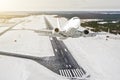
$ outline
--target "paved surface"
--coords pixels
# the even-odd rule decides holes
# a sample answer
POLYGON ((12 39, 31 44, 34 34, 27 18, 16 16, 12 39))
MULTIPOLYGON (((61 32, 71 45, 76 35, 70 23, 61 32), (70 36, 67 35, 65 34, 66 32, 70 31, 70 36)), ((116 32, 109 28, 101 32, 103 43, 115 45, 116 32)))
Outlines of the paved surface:
MULTIPOLYGON (((55 56, 45 57, 41 57, 26 55, 18 54, 14 53, 0 52, 0 55, 4 55, 9 56, 21 58, 33 60, 41 64, 54 72, 62 76, 70 78, 83 78, 83 76, 86 76, 86 71, 80 66, 78 64, 73 57, 70 52, 67 48, 63 42, 64 41, 57 40, 57 38, 55 37, 50 37, 51 45, 53 49, 55 56)), ((51 25, 47 19, 45 18, 46 25, 48 29, 53 29, 51 26, 51 25)))
POLYGON ((62 76, 69 77, 73 77, 71 78, 76 77, 81 77, 85 75, 86 75, 86 73, 82 67, 80 67, 72 56, 68 49, 67 48, 62 41, 57 40, 57 38, 53 37, 51 38, 50 39, 54 52, 55 56, 47 57, 37 57, 35 56, 25 55, 13 53, 4 52, 0 52, 0 55, 4 55, 9 56, 21 58, 33 60, 43 65, 54 72, 62 76))
POLYGON ((56 58, 57 58, 58 62, 57 64, 61 64, 58 66, 58 72, 59 70, 58 74, 59 74, 66 77, 81 77, 86 74, 86 73, 82 67, 80 67, 73 57, 70 52, 67 48, 63 42, 64 41, 60 41, 56 39, 58 38, 53 37, 51 38, 50 38, 52 46, 53 46, 54 53, 56 58))
MULTIPOLYGON (((47 58, 49 57, 43 58, 42 63, 40 60, 39 62, 53 71, 62 76, 69 77, 81 77, 85 75, 86 75, 86 73, 84 69, 78 65, 78 64, 73 57, 70 52, 67 48, 63 42, 64 41, 56 40, 58 39, 54 37, 50 37, 50 39, 53 49, 55 56, 53 57, 54 56, 47 58)), ((49 21, 45 16, 44 18, 46 26, 46 28, 52 30, 53 28, 53 27, 49 21)))

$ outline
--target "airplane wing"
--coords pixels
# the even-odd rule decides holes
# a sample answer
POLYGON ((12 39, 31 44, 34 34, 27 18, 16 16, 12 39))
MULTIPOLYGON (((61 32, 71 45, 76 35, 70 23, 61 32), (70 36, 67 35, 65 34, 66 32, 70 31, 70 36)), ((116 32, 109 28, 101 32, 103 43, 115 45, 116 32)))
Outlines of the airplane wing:
POLYGON ((94 37, 98 34, 94 33, 90 33, 86 35, 83 36, 86 37, 94 37))
POLYGON ((32 30, 35 32, 40 34, 38 35, 49 36, 53 36, 52 31, 53 30, 49 30, 45 29, 47 30, 44 29, 42 30, 32 30))
POLYGON ((93 32, 91 33, 90 31, 90 33, 84 36, 85 37, 94 37, 98 35, 105 35, 107 33, 99 32, 93 32))
POLYGON ((44 20, 46 25, 46 29, 53 30, 53 27, 46 17, 44 17, 44 20))

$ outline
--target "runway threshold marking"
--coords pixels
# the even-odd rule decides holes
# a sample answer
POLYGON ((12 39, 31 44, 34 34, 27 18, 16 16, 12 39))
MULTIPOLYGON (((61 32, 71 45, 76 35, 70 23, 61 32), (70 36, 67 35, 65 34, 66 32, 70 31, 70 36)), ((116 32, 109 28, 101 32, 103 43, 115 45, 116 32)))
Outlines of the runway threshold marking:
POLYGON ((85 74, 81 74, 81 69, 62 69, 60 70, 59 71, 59 72, 61 76, 70 77, 68 78, 73 77, 81 77, 85 74))
POLYGON ((83 75, 86 75, 86 72, 82 69, 84 68, 80 67, 73 57, 70 52, 67 48, 65 44, 64 45, 63 41, 56 40, 58 39, 54 37, 52 37, 52 41, 50 40, 55 54, 58 59, 59 61, 60 59, 60 64, 62 64, 64 65, 61 65, 59 69, 58 70, 58 74, 60 74, 62 76, 70 78, 83 78, 83 75))

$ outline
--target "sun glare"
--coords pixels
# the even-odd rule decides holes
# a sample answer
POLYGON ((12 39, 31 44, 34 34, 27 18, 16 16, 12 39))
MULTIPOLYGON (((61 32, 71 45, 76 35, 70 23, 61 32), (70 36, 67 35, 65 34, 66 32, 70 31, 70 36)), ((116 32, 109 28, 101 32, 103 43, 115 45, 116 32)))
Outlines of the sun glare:
POLYGON ((11 3, 10 0, 0 0, 0 11, 9 10, 9 9, 11 6, 12 1, 11 3))

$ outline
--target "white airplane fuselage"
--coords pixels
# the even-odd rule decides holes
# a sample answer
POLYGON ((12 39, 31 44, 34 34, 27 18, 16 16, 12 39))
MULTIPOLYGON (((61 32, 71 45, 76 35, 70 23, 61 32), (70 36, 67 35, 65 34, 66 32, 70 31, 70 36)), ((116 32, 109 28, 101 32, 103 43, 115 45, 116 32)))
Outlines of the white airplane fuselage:
MULTIPOLYGON (((88 33, 90 32, 84 28, 83 28, 79 25, 81 25, 80 19, 78 17, 74 17, 72 18, 62 27, 61 27, 59 22, 57 18, 58 26, 57 27, 52 29, 53 28, 49 27, 51 29, 43 30, 38 30, 37 32, 37 30, 34 32, 43 33, 43 35, 48 36, 55 37, 59 37, 61 39, 65 39, 70 37, 73 38, 83 37, 81 36, 86 37, 92 37, 96 35, 97 34, 92 33, 88 33)), ((48 22, 49 21, 45 22, 48 23, 48 22)))
POLYGON ((77 17, 73 17, 75 18, 70 19, 67 24, 63 27, 63 30, 65 30, 67 36, 70 37, 79 37, 79 35, 77 35, 77 32, 80 26, 80 19, 77 17))
POLYGON ((63 28, 63 30, 69 31, 71 29, 78 29, 80 26, 80 19, 77 17, 73 17, 75 18, 70 19, 63 28))
POLYGON ((72 37, 73 38, 80 37, 82 33, 80 34, 81 33, 77 30, 80 28, 80 19, 78 17, 74 17, 68 21, 65 26, 62 27, 63 35, 61 32, 61 36, 62 35, 65 37, 72 37))

